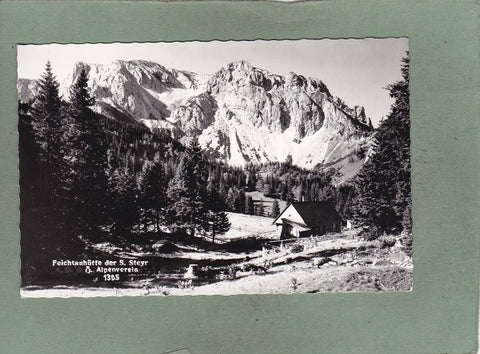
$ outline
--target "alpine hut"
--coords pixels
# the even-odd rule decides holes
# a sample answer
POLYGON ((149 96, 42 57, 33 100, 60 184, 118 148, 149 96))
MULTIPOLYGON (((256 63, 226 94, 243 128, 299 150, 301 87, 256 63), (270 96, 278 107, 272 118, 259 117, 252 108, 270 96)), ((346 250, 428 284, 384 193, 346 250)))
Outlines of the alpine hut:
POLYGON ((327 202, 322 202, 311 201, 307 202, 293 202, 288 205, 273 222, 277 228, 277 235, 282 239, 287 239, 297 237, 304 237, 314 235, 322 235, 328 232, 339 232, 341 227, 342 221, 341 217, 332 205, 327 202))

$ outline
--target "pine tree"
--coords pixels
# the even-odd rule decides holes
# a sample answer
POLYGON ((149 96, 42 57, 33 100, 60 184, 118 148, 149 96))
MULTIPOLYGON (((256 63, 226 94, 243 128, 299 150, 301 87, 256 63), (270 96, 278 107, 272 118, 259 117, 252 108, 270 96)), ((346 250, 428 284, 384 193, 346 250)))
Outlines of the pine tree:
POLYGON ((287 185, 284 183, 282 183, 281 187, 280 198, 281 200, 285 200, 287 199, 288 189, 287 185))
MULTIPOLYGON (((248 170, 246 176, 247 176, 246 185, 246 190, 251 191, 255 190, 257 180, 255 172, 256 171, 248 170)), ((250 168, 252 168, 251 166, 250 168)))
POLYGON ((90 113, 89 111, 90 107, 94 105, 95 100, 90 94, 88 87, 88 76, 84 68, 82 68, 75 82, 72 86, 70 90, 70 101, 73 113, 78 116, 90 113))
POLYGON ((62 127, 61 123, 62 117, 62 103, 59 94, 59 85, 53 73, 50 62, 47 62, 45 71, 41 78, 37 83, 38 87, 38 93, 35 98, 31 111, 32 119, 32 124, 35 140, 39 147, 39 161, 42 165, 40 179, 43 187, 39 192, 43 192, 41 198, 45 200, 46 204, 51 206, 51 202, 57 193, 61 171, 61 158, 60 151, 62 131, 62 127))
POLYGON ((278 201, 275 199, 272 205, 271 216, 272 218, 276 218, 280 213, 280 209, 278 201))
POLYGON ((301 184, 298 189, 297 196, 298 194, 298 198, 296 198, 300 201, 304 201, 305 197, 304 189, 303 188, 301 184))
POLYGON ((127 238, 130 234, 135 224, 138 223, 140 210, 137 203, 138 197, 138 192, 134 175, 128 169, 117 169, 112 174, 110 178, 110 193, 114 202, 115 208, 115 212, 109 214, 112 222, 114 235, 127 238))
POLYGON ((64 143, 65 122, 67 117, 64 104, 59 95, 59 85, 53 73, 51 65, 47 62, 44 74, 37 82, 38 91, 31 109, 31 124, 34 140, 38 148, 36 157, 38 170, 36 189, 37 201, 36 210, 38 218, 38 224, 35 233, 44 239, 44 258, 56 256, 78 255, 80 243, 78 239, 69 232, 69 219, 66 206, 69 200, 66 187, 66 181, 68 177, 68 169, 65 162, 64 143))
POLYGON ((286 158, 285 163, 286 166, 292 166, 293 162, 293 159, 291 154, 289 153, 286 158))
POLYGON ((203 157, 201 148, 196 137, 194 137, 190 142, 188 149, 189 158, 188 160, 192 173, 192 182, 195 187, 195 192, 204 204, 208 196, 206 190, 208 178, 208 165, 207 161, 203 157))
POLYGON ((60 116, 60 112, 62 103, 59 94, 59 84, 54 76, 50 62, 47 62, 45 71, 40 80, 37 81, 38 91, 37 95, 35 97, 32 111, 33 125, 37 134, 37 142, 45 149, 43 159, 48 160, 47 153, 56 146, 49 146, 54 140, 59 138, 60 116))
POLYGON ((76 214, 76 232, 85 233, 87 237, 93 238, 98 237, 99 227, 107 221, 110 204, 106 192, 108 188, 107 163, 107 152, 106 139, 99 115, 95 114, 90 108, 94 103, 94 98, 90 96, 88 85, 88 76, 83 68, 70 90, 69 128, 65 135, 65 149, 70 169, 70 193, 72 198, 71 212, 76 214))
POLYGON ((228 231, 230 227, 230 225, 227 214, 223 210, 225 204, 219 196, 218 191, 214 188, 212 183, 209 183, 207 189, 209 197, 207 206, 208 208, 208 212, 207 217, 204 224, 204 230, 208 232, 211 235, 213 244, 215 241, 215 235, 222 234, 228 231))
POLYGON ((194 236, 197 229, 202 229, 206 223, 207 211, 205 207, 205 196, 202 196, 198 189, 198 185, 205 182, 199 181, 194 172, 196 169, 195 161, 191 159, 191 155, 187 152, 183 153, 175 174, 168 186, 167 193, 169 200, 168 216, 171 227, 178 230, 190 230, 190 235, 194 236))
POLYGON ((21 247, 21 265, 22 285, 30 285, 37 275, 46 268, 49 262, 44 260, 45 252, 49 243, 46 237, 48 231, 45 227, 44 214, 40 212, 44 200, 40 199, 40 191, 44 188, 39 182, 38 177, 41 173, 40 161, 39 157, 40 151, 39 147, 35 141, 34 129, 32 125, 31 108, 31 104, 19 102, 18 108, 19 118, 18 126, 19 136, 19 159, 20 215, 21 247))
POLYGON ((167 206, 166 188, 167 184, 164 171, 164 166, 159 163, 152 163, 147 165, 145 170, 143 173, 142 183, 140 197, 140 203, 143 210, 143 219, 145 225, 145 229, 148 229, 148 225, 153 222, 158 233, 161 221, 164 221, 164 211, 167 206))
POLYGON ((223 211, 213 211, 212 213, 211 211, 209 230, 212 237, 212 241, 214 244, 215 240, 215 236, 217 235, 226 233, 230 228, 231 227, 231 223, 229 222, 228 215, 223 211))
POLYGON ((254 215, 255 211, 254 204, 253 200, 251 196, 247 196, 246 201, 245 214, 252 215, 254 215))
POLYGON ((286 185, 287 186, 286 193, 286 201, 287 203, 291 203, 295 201, 295 199, 293 191, 293 183, 289 176, 289 178, 286 185))
POLYGON ((235 202, 236 198, 234 189, 232 188, 233 187, 229 188, 226 199, 226 203, 227 209, 231 211, 235 211, 235 202))
POLYGON ((239 213, 243 213, 245 210, 245 204, 246 198, 244 189, 239 189, 241 190, 237 190, 237 191, 235 199, 235 211, 239 213))
POLYGON ((225 199, 223 194, 222 189, 217 189, 215 183, 212 178, 210 179, 207 185, 207 193, 208 197, 206 205, 205 205, 208 210, 225 210, 226 206, 225 203, 225 199))
POLYGON ((268 182, 264 184, 264 196, 269 197, 274 196, 275 194, 275 187, 273 177, 272 175, 269 179, 268 177, 267 180, 268 182))
POLYGON ((264 203, 262 198, 259 203, 256 207, 256 215, 260 216, 264 216, 264 203))
POLYGON ((365 164, 357 176, 355 183, 357 197, 352 208, 355 220, 358 224, 375 228, 374 232, 393 231, 403 228, 409 230, 411 194, 410 189, 410 138, 409 134, 410 128, 409 103, 409 61, 408 56, 403 59, 402 70, 403 80, 388 86, 391 97, 395 99, 390 112, 386 119, 382 121, 375 134, 375 144, 373 154, 367 164, 365 164))

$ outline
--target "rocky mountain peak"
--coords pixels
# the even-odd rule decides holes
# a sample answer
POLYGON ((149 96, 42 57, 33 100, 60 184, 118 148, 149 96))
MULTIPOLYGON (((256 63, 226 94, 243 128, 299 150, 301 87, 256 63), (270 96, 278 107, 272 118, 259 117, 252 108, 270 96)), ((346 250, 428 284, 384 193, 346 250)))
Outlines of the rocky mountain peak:
POLYGON ((76 79, 79 75, 82 69, 86 71, 87 75, 88 75, 90 71, 90 65, 84 62, 80 61, 79 61, 75 63, 73 70, 72 76, 73 80, 77 80, 76 79))
POLYGON ((250 71, 254 69, 255 69, 248 61, 244 60, 238 60, 240 61, 232 62, 230 63, 225 66, 229 71, 250 71))
MULTIPOLYGON (((284 161, 287 155, 291 154, 295 164, 305 167, 312 167, 320 163, 330 165, 351 157, 369 139, 371 128, 364 122, 365 112, 361 107, 350 108, 334 100, 325 84, 321 80, 300 75, 292 72, 285 77, 254 66, 243 60, 227 64, 212 75, 199 75, 192 72, 168 69, 157 63, 142 60, 126 61, 119 60, 109 64, 89 64, 80 62, 75 65, 72 75, 60 82, 64 97, 68 97, 68 89, 83 68, 88 72, 91 92, 97 103, 95 109, 115 119, 117 114, 143 123, 152 129, 161 128, 170 130, 175 138, 184 141, 196 136, 209 157, 222 160, 234 165, 242 165, 250 162, 259 163, 273 161, 284 161)), ((19 80, 19 95, 24 101, 33 89, 32 83, 19 80)))

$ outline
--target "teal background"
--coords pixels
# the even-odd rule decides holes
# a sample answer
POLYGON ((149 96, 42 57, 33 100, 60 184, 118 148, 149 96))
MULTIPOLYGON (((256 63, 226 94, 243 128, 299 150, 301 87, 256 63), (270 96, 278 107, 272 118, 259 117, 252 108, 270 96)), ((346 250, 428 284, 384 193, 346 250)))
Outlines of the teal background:
POLYGON ((331 1, 288 4, 251 2, 177 3, 142 2, 17 2, 1 1, 0 6, 0 197, 0 282, 0 353, 159 353, 187 347, 194 353, 464 353, 474 352, 476 347, 480 210, 479 161, 479 69, 478 4, 474 1, 331 1), (20 282, 16 92, 16 43, 22 43, 205 40, 391 37, 406 36, 410 37, 414 248, 414 290, 408 293, 320 294, 252 296, 94 298, 50 299, 19 299, 20 282))

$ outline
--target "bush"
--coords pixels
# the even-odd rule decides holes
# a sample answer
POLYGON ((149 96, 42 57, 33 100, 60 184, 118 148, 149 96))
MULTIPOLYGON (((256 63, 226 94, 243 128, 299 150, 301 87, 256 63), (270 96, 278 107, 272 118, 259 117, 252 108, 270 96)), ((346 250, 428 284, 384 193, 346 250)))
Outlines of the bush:
POLYGON ((396 243, 397 239, 395 236, 389 235, 383 235, 379 237, 378 236, 378 241, 379 241, 381 245, 380 247, 383 248, 388 248, 393 247, 396 243))
POLYGON ((381 235, 381 231, 378 227, 374 226, 370 226, 372 227, 363 227, 361 231, 359 232, 359 236, 369 241, 371 241, 375 240, 381 235))
POLYGON ((291 251, 293 253, 299 253, 303 251, 304 251, 304 246, 301 244, 300 244, 297 243, 292 246, 291 251))

